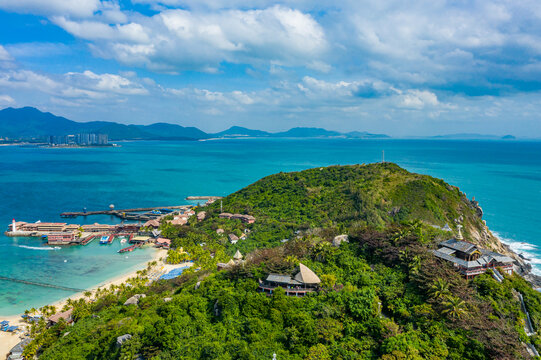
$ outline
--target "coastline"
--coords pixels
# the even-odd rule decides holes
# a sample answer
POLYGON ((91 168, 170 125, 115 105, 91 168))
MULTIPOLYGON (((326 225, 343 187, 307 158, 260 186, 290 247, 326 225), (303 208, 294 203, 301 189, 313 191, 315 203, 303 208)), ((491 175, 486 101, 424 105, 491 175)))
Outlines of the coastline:
MULTIPOLYGON (((67 302, 69 300, 67 299, 76 300, 83 298, 86 291, 90 291, 93 293, 99 288, 108 287, 112 285, 118 285, 137 275, 137 272, 146 268, 148 263, 154 261, 158 261, 158 265, 161 265, 165 271, 167 271, 180 265, 167 265, 163 262, 159 263, 159 259, 165 259, 167 255, 167 250, 157 248, 151 259, 138 265, 127 272, 104 281, 90 288, 85 289, 85 291, 73 294, 73 295, 49 304, 44 304, 41 306, 52 305, 56 307, 58 313, 67 302)), ((0 332, 0 359, 5 359, 9 353, 9 351, 23 339, 22 334, 21 335, 14 333, 0 332)), ((20 316, 24 315, 22 313, 17 315, 5 316, 0 315, 0 320, 8 320, 10 325, 25 326, 27 325, 20 316)))

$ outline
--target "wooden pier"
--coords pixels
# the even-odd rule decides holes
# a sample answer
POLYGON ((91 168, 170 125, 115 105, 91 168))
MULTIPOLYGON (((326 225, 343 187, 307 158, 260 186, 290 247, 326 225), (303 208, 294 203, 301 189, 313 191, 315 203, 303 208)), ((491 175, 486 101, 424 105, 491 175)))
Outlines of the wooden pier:
POLYGON ((59 215, 63 218, 75 218, 79 216, 100 215, 111 215, 116 216, 123 219, 136 220, 142 220, 150 218, 150 215, 138 214, 133 214, 133 213, 153 211, 163 209, 175 210, 180 209, 187 209, 191 207, 190 205, 183 205, 179 206, 168 206, 152 207, 138 208, 111 210, 90 211, 74 212, 64 212, 59 215))

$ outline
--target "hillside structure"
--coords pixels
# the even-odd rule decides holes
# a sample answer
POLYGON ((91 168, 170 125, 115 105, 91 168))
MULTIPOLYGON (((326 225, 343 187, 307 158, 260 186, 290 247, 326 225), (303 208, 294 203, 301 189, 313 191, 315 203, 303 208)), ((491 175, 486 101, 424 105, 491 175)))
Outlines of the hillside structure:
POLYGON ((432 251, 435 256, 439 258, 452 263, 462 275, 469 279, 486 272, 489 269, 493 269, 497 268, 508 274, 513 274, 513 259, 507 256, 481 248, 472 243, 453 238, 440 243, 438 249, 432 251))
POLYGON ((317 275, 313 271, 303 264, 299 262, 299 272, 293 277, 289 275, 277 274, 269 274, 264 281, 259 280, 259 291, 263 292, 269 295, 272 295, 275 289, 279 287, 283 288, 287 296, 294 296, 301 297, 310 292, 316 291, 319 289, 319 285, 321 281, 317 275))

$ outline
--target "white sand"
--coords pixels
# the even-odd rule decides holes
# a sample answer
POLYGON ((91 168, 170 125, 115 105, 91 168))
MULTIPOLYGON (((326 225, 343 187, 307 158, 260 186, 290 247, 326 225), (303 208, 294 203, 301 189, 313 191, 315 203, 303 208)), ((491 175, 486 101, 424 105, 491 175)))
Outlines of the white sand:
MULTIPOLYGON (((19 335, 12 333, 0 332, 0 359, 3 360, 9 355, 9 351, 23 339, 18 337, 19 335)), ((108 280, 90 289, 84 290, 93 292, 99 288, 108 287, 111 285, 120 285, 130 278, 137 276, 137 271, 147 268, 147 262, 137 269, 125 274, 108 280)), ((167 250, 159 249, 155 253, 150 261, 158 261, 158 270, 163 269, 170 269, 168 271, 173 268, 181 266, 185 264, 173 265, 161 265, 158 260, 161 258, 165 259, 167 256, 167 250)), ((68 299, 76 300, 84 297, 84 292, 81 292, 52 304, 56 307, 57 311, 60 311, 67 302, 68 299)), ((6 320, 10 321, 10 325, 20 325, 25 326, 27 325, 23 321, 21 315, 8 316, 1 316, 0 320, 6 320)))

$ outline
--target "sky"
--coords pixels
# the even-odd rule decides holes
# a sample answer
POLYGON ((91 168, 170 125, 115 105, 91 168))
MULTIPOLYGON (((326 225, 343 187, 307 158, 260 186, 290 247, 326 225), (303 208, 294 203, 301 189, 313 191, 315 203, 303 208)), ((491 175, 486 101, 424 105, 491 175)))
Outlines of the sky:
POLYGON ((299 126, 320 127, 340 131, 365 131, 399 136, 420 136, 457 133, 510 134, 520 137, 541 137, 541 2, 537 0, 456 0, 452 1, 346 0, 341 1, 187 0, 0 0, 0 108, 30 106, 78 121, 103 120, 134 124, 165 122, 198 127, 207 132, 217 132, 234 125, 270 131, 280 131, 299 126))

